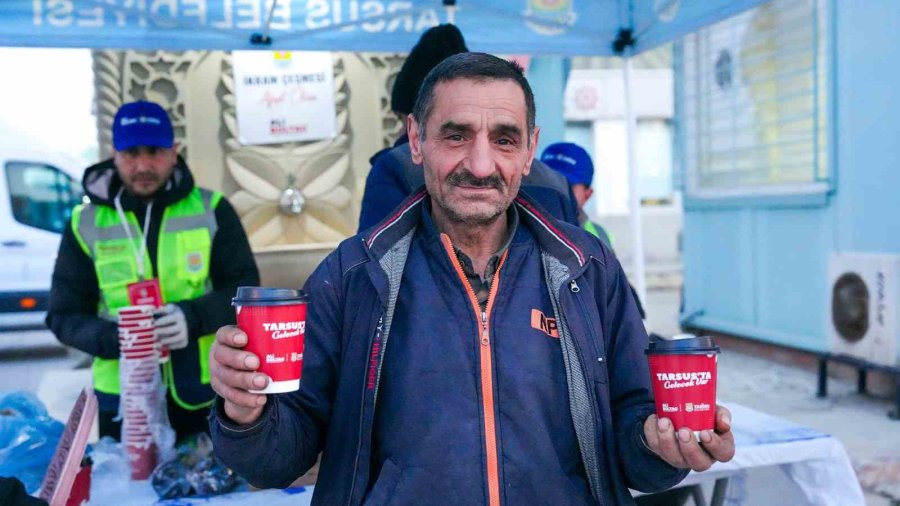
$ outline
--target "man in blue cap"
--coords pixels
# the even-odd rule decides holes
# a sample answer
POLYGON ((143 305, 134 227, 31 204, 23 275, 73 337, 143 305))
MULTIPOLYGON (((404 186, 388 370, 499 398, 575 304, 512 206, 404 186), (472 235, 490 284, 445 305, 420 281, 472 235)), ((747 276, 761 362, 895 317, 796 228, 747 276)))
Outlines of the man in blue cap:
POLYGON ((124 104, 117 112, 112 127, 114 157, 86 169, 82 183, 90 202, 74 208, 70 225, 64 231, 52 279, 47 324, 61 342, 93 355, 93 384, 100 404, 99 419, 100 434, 119 438, 120 423, 116 421, 119 399, 119 347, 116 317, 120 307, 138 304, 156 304, 155 323, 157 341, 172 352, 162 371, 168 389, 167 402, 170 421, 179 439, 207 428, 206 418, 214 395, 209 385, 208 352, 216 328, 235 321, 229 302, 238 285, 258 285, 259 276, 246 236, 236 212, 220 193, 198 188, 184 160, 177 153, 172 124, 165 110, 156 103, 141 101, 124 104))
POLYGON ((594 169, 592 159, 585 149, 573 143, 567 142, 560 142, 549 145, 542 153, 541 161, 564 176, 569 183, 578 205, 579 221, 583 228, 600 239, 608 246, 612 248, 611 238, 601 226, 591 221, 584 211, 584 205, 591 197, 593 193, 592 185, 594 169))
MULTIPOLYGON (((578 222, 587 231, 598 238, 609 248, 613 249, 611 237, 602 226, 590 220, 584 210, 584 206, 593 194, 592 184, 594 171, 592 159, 586 150, 576 144, 568 142, 560 142, 549 145, 543 152, 540 160, 549 167, 562 174, 568 182, 578 205, 578 222)), ((629 284, 640 315, 642 319, 646 318, 645 310, 634 288, 629 284)))

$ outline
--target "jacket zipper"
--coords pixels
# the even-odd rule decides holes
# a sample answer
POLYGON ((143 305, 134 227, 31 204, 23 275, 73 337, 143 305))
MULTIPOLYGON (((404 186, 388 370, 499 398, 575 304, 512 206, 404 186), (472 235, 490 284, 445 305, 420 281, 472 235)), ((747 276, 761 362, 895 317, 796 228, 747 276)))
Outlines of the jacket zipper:
MULTIPOLYGON (((576 280, 572 279, 569 283, 569 288, 577 302, 582 314, 582 318, 587 326, 589 332, 595 332, 588 317, 587 310, 583 302, 583 298, 576 295, 581 291, 576 280)), ((602 494, 598 491, 602 489, 602 479, 597 473, 593 473, 597 481, 596 486, 598 493, 595 498, 601 506, 603 503, 602 494)), ((586 380, 589 376, 587 363, 582 359, 581 370, 586 380)), ((604 362, 604 354, 600 353, 599 349, 595 345, 595 351, 599 362, 604 362)), ((591 415, 594 419, 595 427, 599 426, 600 422, 598 418, 594 414, 594 409, 591 415)), ((586 465, 585 468, 586 473, 590 473, 594 470, 588 470, 586 465)), ((594 451, 594 449, 588 449, 588 451, 594 451)), ((590 475, 588 478, 590 484, 590 475)))
MULTIPOLYGON (((574 296, 573 298, 577 300, 577 303, 582 315, 583 320, 587 326, 587 331, 591 333, 597 333, 598 330, 594 328, 588 315, 588 312, 582 297, 574 296)), ((581 291, 576 280, 572 279, 569 283, 570 293, 577 294, 581 291)), ((601 347, 595 345, 593 351, 597 356, 599 362, 603 362, 605 353, 601 353, 601 347)), ((599 331, 602 333, 602 327, 599 331)))
POLYGON ((455 269, 469 296, 476 318, 481 324, 480 347, 480 376, 481 382, 485 436, 485 446, 487 461, 487 473, 489 506, 500 506, 499 481, 499 471, 493 389, 492 356, 491 349, 489 320, 499 283, 499 274, 508 252, 504 252, 499 262, 491 284, 486 309, 481 311, 476 295, 463 271, 458 258, 448 236, 441 233, 441 239, 455 269))

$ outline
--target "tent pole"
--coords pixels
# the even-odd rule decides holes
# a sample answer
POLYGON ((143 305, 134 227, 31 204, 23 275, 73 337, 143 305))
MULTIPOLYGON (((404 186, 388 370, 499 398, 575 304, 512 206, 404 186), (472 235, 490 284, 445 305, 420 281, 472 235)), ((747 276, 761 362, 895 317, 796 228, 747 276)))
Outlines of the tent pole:
POLYGON ((623 65, 623 73, 626 113, 626 134, 629 190, 629 214, 632 236, 633 271, 631 274, 630 279, 642 304, 646 305, 646 287, 643 240, 638 171, 636 156, 636 134, 637 124, 633 101, 632 78, 632 47, 627 47, 624 52, 623 65))
POLYGON ((443 4, 445 8, 447 16, 447 23, 453 25, 451 24, 455 24, 456 0, 443 0, 443 4))

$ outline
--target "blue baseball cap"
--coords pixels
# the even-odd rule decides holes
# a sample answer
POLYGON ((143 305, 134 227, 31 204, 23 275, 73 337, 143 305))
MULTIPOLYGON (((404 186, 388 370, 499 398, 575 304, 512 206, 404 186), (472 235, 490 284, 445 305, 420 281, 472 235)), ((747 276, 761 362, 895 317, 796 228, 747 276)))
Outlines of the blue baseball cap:
POLYGON ((565 142, 551 144, 543 152, 540 159, 545 164, 564 175, 570 185, 581 184, 591 186, 593 178, 594 167, 590 156, 585 149, 573 143, 565 142))
POLYGON ((149 146, 165 148, 172 148, 174 143, 174 134, 172 125, 167 113, 161 106, 155 103, 146 101, 138 101, 122 105, 117 112, 112 127, 114 149, 121 151, 140 146, 149 146))

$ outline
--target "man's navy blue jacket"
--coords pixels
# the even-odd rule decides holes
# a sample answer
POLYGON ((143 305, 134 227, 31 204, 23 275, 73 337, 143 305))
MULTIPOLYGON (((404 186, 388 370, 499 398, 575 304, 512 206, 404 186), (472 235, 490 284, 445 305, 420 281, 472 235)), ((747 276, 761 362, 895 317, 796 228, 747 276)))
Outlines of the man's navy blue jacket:
POLYGON ((223 417, 220 400, 210 424, 217 456, 257 487, 285 487, 310 468, 323 452, 313 504, 490 504, 492 497, 501 504, 633 504, 628 488, 651 492, 675 486, 688 472, 668 465, 649 450, 643 439, 643 421, 654 412, 645 350, 647 338, 622 269, 610 250, 587 232, 549 217, 522 193, 514 202, 520 218, 518 229, 496 273, 488 306, 480 311, 447 238, 430 223, 428 194, 422 189, 376 227, 343 242, 314 272, 305 286, 310 296, 302 385, 298 392, 271 396, 259 420, 250 426, 238 426, 223 417))

